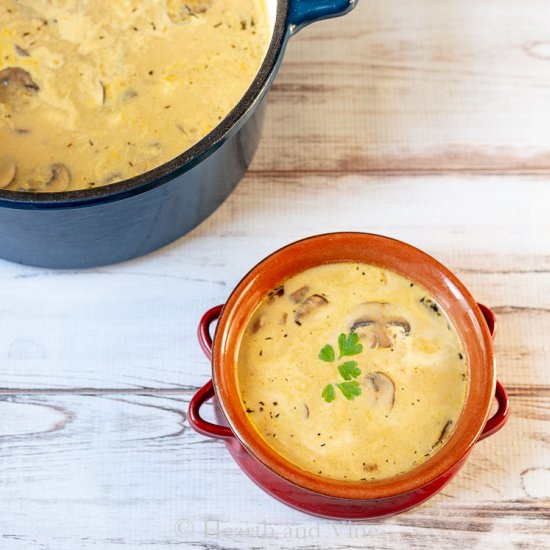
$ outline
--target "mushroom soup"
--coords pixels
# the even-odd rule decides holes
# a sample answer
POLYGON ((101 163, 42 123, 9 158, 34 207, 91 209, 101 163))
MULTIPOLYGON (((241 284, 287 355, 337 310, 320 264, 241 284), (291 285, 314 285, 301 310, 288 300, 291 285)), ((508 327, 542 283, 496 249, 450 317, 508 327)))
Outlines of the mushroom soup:
POLYGON ((243 406, 251 422, 275 451, 303 469, 327 477, 345 480, 369 480, 387 478, 409 470, 424 461, 441 447, 452 432, 465 402, 467 391, 467 357, 462 343, 446 314, 425 289, 393 271, 366 264, 334 263, 311 268, 288 279, 265 298, 253 314, 243 334, 237 356, 237 377, 243 406))
POLYGON ((0 188, 23 191, 60 191, 89 188, 119 181, 148 171, 179 155, 211 131, 239 101, 255 77, 267 50, 269 35, 266 7, 263 0, 41 0, 0 0, 0 188))

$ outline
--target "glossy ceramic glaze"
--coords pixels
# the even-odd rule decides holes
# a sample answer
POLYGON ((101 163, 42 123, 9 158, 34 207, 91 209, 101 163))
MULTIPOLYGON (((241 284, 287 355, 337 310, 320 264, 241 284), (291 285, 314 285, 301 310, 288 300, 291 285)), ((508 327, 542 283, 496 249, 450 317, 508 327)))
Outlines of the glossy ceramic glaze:
POLYGON ((458 471, 476 443, 501 428, 509 417, 507 393, 496 380, 492 341, 496 328, 495 317, 489 309, 478 304, 453 274, 432 258, 415 248, 398 241, 375 235, 356 233, 340 233, 317 236, 295 243, 278 251, 264 260, 245 276, 230 296, 225 306, 219 306, 206 313, 199 328, 199 341, 207 356, 212 357, 213 380, 197 393, 190 404, 189 421, 196 430, 205 435, 225 439, 228 449, 244 471, 263 489, 288 505, 309 513, 332 518, 363 519, 401 512, 424 501, 442 488, 458 471), (367 263, 393 270, 422 285, 446 311, 463 341, 469 357, 470 381, 466 404, 453 433, 444 447, 417 468, 392 478, 370 482, 345 482, 325 478, 301 470, 274 451, 250 423, 239 399, 235 367, 236 347, 247 321, 259 302, 270 290, 287 277, 313 266, 337 261, 354 261, 367 263), (202 420, 199 413, 201 403, 216 395, 218 426, 202 420), (213 347, 207 327, 219 317, 213 347), (498 411, 489 419, 490 409, 495 396, 498 402, 498 411))
POLYGON ((239 103, 221 123, 198 143, 174 159, 144 174, 114 184, 87 190, 56 193, 25 193, 0 190, 0 257, 20 263, 45 267, 68 268, 90 267, 118 262, 142 255, 167 244, 189 231, 214 211, 228 196, 245 173, 259 142, 263 113, 262 104, 280 65, 287 40, 302 27, 314 21, 345 14, 356 5, 356 0, 267 0, 272 7, 273 31, 268 52, 254 81, 239 103))

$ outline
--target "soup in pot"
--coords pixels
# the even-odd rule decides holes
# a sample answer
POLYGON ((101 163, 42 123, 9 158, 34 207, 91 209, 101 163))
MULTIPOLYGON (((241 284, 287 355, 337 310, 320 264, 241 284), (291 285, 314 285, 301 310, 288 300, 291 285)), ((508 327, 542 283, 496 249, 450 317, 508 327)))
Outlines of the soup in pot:
POLYGON ((252 424, 275 451, 304 470, 326 477, 342 480, 375 480, 391 477, 414 468, 440 449, 452 433, 465 403, 468 384, 468 360, 463 344, 445 311, 423 287, 395 272, 372 265, 345 262, 317 266, 291 277, 269 293, 254 312, 242 336, 237 354, 237 379, 243 407, 252 424))
POLYGON ((132 177, 159 166, 182 153, 211 131, 238 102, 252 82, 267 51, 269 36, 266 6, 261 0, 0 0, 0 188, 21 191, 61 191, 92 188, 132 177))

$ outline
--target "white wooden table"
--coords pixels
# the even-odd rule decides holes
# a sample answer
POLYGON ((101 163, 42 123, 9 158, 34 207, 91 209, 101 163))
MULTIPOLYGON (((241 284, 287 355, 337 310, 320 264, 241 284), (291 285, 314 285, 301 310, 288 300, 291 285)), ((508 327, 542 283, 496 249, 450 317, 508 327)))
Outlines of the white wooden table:
POLYGON ((199 228, 164 250, 125 264, 86 271, 50 271, 0 262, 0 549, 7 550, 153 548, 488 548, 550 548, 550 78, 550 11, 546 0, 363 0, 353 14, 303 30, 290 44, 284 65, 271 94, 263 141, 252 168, 230 199, 199 228), (464 469, 442 493, 417 509, 392 518, 355 524, 320 520, 289 509, 262 492, 233 463, 223 445, 195 434, 185 421, 189 397, 210 377, 210 368, 195 342, 195 327, 204 310, 223 301, 243 274, 269 252, 300 237, 335 230, 371 231, 402 239, 427 251, 455 271, 478 300, 495 308, 500 325, 496 346, 499 376, 511 395, 512 416, 504 430, 477 445, 464 469))

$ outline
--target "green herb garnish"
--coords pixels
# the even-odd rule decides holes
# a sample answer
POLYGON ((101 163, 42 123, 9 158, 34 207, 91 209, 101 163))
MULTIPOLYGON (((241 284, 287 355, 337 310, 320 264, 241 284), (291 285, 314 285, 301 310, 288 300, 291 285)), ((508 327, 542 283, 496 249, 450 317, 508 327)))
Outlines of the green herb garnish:
POLYGON ((346 362, 338 366, 338 370, 343 379, 347 381, 351 380, 353 378, 357 378, 361 373, 361 371, 356 361, 346 361, 346 362))
POLYGON ((362 352, 363 348, 362 344, 359 342, 359 338, 358 334, 352 332, 347 335, 343 333, 339 335, 338 339, 338 343, 340 352, 339 358, 346 356, 353 356, 358 354, 362 352))
POLYGON ((337 384, 336 385, 340 390, 344 396, 348 400, 352 400, 358 396, 362 394, 361 389, 357 381, 348 381, 350 382, 345 382, 337 384))
POLYGON ((332 384, 328 384, 322 391, 322 396, 324 400, 328 403, 332 402, 335 398, 336 397, 334 387, 332 384))
MULTIPOLYGON (((361 389, 357 381, 352 381, 352 378, 356 378, 361 374, 361 370, 358 366, 357 361, 351 360, 337 366, 340 375, 345 382, 335 384, 340 390, 347 400, 352 400, 357 396, 361 395, 361 389)), ((356 355, 362 352, 363 346, 359 341, 359 337, 356 333, 342 334, 338 336, 339 358, 356 355)), ((335 361, 335 350, 330 344, 326 344, 319 352, 318 357, 322 361, 330 363, 335 361)), ((329 384, 322 390, 321 397, 328 403, 332 402, 336 397, 336 393, 333 384, 329 384)))
POLYGON ((332 346, 327 344, 327 345, 322 348, 318 355, 319 359, 325 362, 330 362, 334 361, 335 357, 335 353, 333 348, 332 346))

